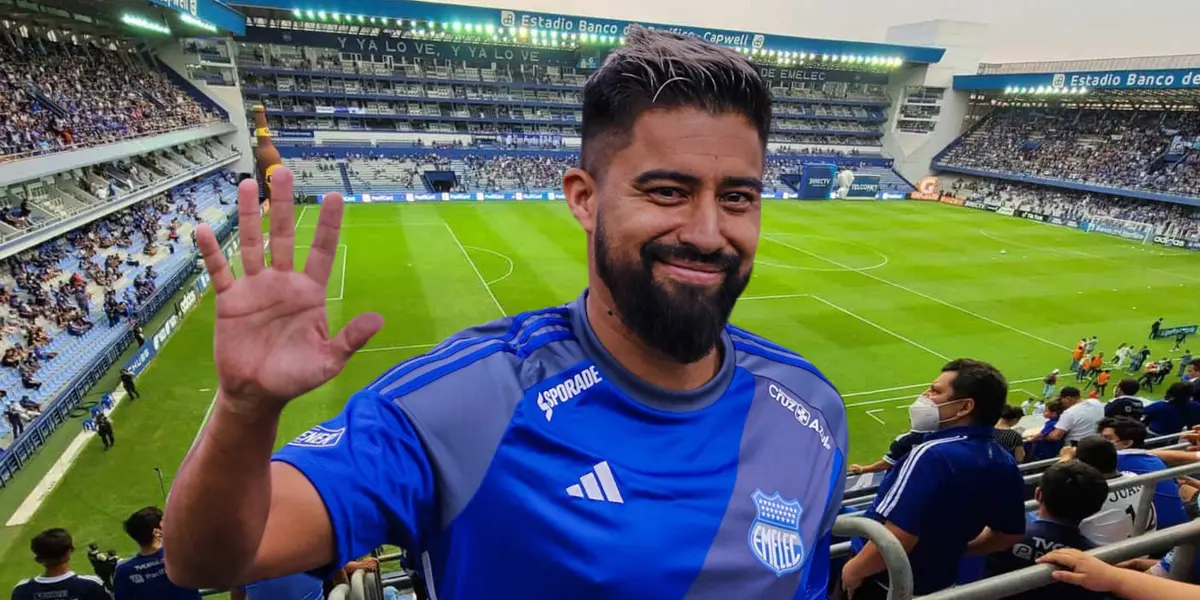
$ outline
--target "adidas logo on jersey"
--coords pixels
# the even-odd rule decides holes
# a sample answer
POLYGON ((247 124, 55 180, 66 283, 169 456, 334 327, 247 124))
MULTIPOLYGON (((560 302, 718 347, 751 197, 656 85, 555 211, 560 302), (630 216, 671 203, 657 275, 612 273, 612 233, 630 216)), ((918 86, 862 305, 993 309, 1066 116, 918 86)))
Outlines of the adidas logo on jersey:
POLYGON ((550 421, 555 407, 572 399, 603 380, 595 366, 591 365, 583 369, 556 385, 539 393, 537 399, 537 404, 544 412, 546 420, 550 421))
POLYGON ((599 501, 623 504, 623 498, 617 486, 611 470, 607 462, 603 461, 594 466, 589 472, 580 478, 580 483, 569 486, 566 490, 567 494, 573 497, 599 501))

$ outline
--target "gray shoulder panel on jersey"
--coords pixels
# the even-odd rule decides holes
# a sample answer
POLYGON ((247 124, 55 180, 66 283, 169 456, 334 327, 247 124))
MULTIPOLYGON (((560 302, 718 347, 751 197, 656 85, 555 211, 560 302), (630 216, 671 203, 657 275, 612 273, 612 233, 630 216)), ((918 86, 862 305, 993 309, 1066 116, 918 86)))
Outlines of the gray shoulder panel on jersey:
POLYGON ((526 389, 584 359, 574 335, 556 313, 533 313, 473 329, 449 339, 424 356, 425 363, 398 366, 371 386, 400 407, 418 433, 433 466, 437 482, 442 528, 454 520, 471 499, 480 485, 508 427, 513 414, 526 389))
POLYGON ((731 332, 737 349, 738 372, 733 385, 753 387, 753 397, 743 428, 739 449, 737 473, 729 502, 701 571, 688 591, 685 600, 717 600, 730 597, 750 597, 771 600, 793 599, 817 553, 814 548, 829 531, 840 507, 845 478, 845 465, 848 437, 844 407, 836 390, 805 360, 786 350, 731 332), (761 503, 781 502, 797 507, 796 523, 804 545, 801 562, 772 574, 767 565, 777 555, 756 556, 754 536, 761 503))
POLYGON ((749 371, 755 376, 776 381, 786 386, 795 393, 802 395, 807 403, 820 413, 843 453, 848 455, 848 427, 844 402, 839 392, 813 364, 796 354, 778 347, 773 348, 763 339, 750 337, 740 331, 733 331, 732 336, 738 349, 737 356, 737 365, 749 371))

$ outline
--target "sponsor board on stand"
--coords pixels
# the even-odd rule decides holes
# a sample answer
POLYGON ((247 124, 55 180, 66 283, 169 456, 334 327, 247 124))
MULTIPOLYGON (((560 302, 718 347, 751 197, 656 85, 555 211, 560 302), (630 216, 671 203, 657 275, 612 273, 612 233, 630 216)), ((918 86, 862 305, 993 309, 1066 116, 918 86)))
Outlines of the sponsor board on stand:
POLYGON ((1007 216, 1013 216, 1015 213, 1014 209, 1006 207, 996 209, 996 213, 1007 216))
POLYGON ((965 207, 974 209, 981 210, 986 208, 985 204, 981 202, 973 200, 966 200, 963 204, 965 207))
POLYGON ((965 201, 956 197, 946 195, 948 196, 942 196, 938 201, 942 203, 956 206, 963 206, 965 203, 965 201))
POLYGON ((1185 248, 1188 246, 1187 240, 1166 236, 1156 235, 1153 239, 1154 242, 1158 244, 1172 247, 1185 248))

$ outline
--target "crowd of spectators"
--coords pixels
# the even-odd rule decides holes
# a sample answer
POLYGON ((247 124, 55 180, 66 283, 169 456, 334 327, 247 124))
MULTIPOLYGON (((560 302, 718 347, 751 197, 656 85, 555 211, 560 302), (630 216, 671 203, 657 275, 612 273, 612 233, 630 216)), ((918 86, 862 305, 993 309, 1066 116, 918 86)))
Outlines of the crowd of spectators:
MULTIPOLYGON (((0 340, 6 342, 0 357, 0 367, 16 370, 25 389, 38 390, 43 385, 39 373, 47 363, 56 362, 59 353, 49 350, 58 335, 83 336, 95 327, 93 307, 96 296, 101 295, 104 314, 110 327, 134 316, 137 308, 155 293, 157 274, 152 264, 143 265, 165 245, 173 253, 177 243, 180 218, 166 219, 172 211, 192 220, 198 220, 193 189, 143 202, 5 260, 0 282, 0 340)), ((6 407, 6 417, 15 432, 40 413, 40 406, 27 400, 13 408, 6 407)))
POLYGON ((494 192, 516 190, 544 190, 561 188, 563 174, 569 169, 577 165, 578 159, 573 155, 533 155, 529 156, 515 155, 470 155, 462 159, 468 170, 459 186, 466 191, 483 191, 494 192))
POLYGON ((980 126, 953 145, 938 161, 944 165, 1034 176, 1089 184, 1200 197, 1200 151, 1192 146, 1200 131, 1200 114, 1181 111, 1025 108, 1003 108, 988 116, 980 126))
POLYGON ((145 65, 136 55, 109 50, 88 44, 74 45, 33 39, 18 47, 0 41, 0 158, 34 152, 52 152, 78 144, 105 143, 161 130, 190 126, 215 118, 204 111, 200 104, 170 82, 166 76, 145 65))
POLYGON ((972 199, 1014 210, 1023 210, 1068 220, 1092 220, 1103 218, 1139 224, 1154 234, 1193 241, 1200 241, 1200 208, 1193 206, 1115 196, 994 179, 964 179, 956 182, 948 190, 952 195, 967 200, 972 199))

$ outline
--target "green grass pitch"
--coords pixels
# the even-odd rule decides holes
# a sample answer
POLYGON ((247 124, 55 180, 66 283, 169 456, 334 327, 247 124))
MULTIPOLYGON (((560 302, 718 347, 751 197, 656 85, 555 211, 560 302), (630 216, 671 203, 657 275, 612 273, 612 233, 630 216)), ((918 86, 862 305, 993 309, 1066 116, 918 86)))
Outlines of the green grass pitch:
MULTIPOLYGON (((1012 383, 1012 403, 1041 388, 1036 378, 1069 362, 1068 347, 1082 336, 1099 335, 1101 349, 1111 354, 1119 342, 1143 343, 1152 320, 1163 316, 1169 326, 1200 321, 1200 255, 960 208, 918 202, 772 202, 764 207, 763 234, 753 280, 734 313, 733 321, 809 357, 840 389, 848 405, 853 462, 873 461, 908 424, 905 408, 948 358, 968 356, 997 363, 1012 383)), ((350 205, 329 292, 329 315, 336 328, 361 311, 381 311, 387 324, 336 380, 291 404, 282 417, 280 440, 288 439, 339 411, 347 397, 386 369, 460 329, 504 315, 571 301, 587 283, 584 236, 563 203, 350 205)), ((140 506, 163 503, 154 468, 160 466, 169 484, 202 423, 216 387, 211 353, 212 295, 208 294, 138 383, 144 398, 121 406, 115 417, 117 446, 106 453, 94 439, 28 525, 4 531, 0 539, 0 587, 35 573, 27 540, 43 527, 66 526, 82 549, 92 540, 128 555, 136 549, 121 531, 120 520, 140 506)), ((317 210, 299 209, 299 239, 312 239, 317 210)), ((1168 354, 1170 341, 1153 342, 1154 357, 1168 354)), ((80 572, 91 572, 81 550, 74 565, 80 572)))

